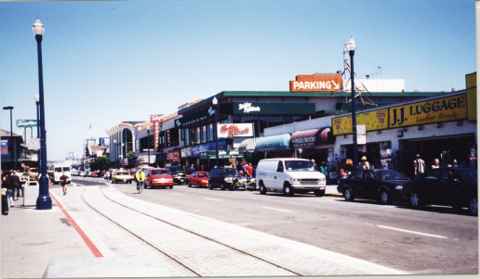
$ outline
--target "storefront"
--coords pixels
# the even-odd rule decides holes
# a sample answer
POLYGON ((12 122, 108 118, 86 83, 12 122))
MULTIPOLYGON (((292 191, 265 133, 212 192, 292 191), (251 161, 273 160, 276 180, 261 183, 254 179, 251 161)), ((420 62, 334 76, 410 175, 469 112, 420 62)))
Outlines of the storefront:
MULTIPOLYGON (((452 164, 454 158, 460 165, 471 166, 476 164, 476 120, 469 110, 476 106, 475 92, 462 91, 437 97, 380 108, 372 110, 359 112, 357 116, 357 125, 365 125, 366 135, 366 144, 358 144, 359 156, 365 155, 375 168, 393 168, 410 175, 413 175, 413 161, 417 153, 424 159, 429 167, 435 158, 440 159, 442 165, 452 164)), ((352 157, 351 115, 344 115, 332 118, 333 133, 336 137, 335 152, 337 159, 342 160, 352 157)))

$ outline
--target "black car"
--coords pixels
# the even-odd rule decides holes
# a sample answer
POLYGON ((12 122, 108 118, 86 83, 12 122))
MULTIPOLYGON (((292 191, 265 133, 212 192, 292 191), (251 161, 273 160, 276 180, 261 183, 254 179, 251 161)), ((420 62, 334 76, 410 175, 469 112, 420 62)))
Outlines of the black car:
POLYGON ((378 200, 381 204, 389 204, 394 201, 398 201, 402 199, 402 192, 404 185, 410 181, 409 178, 394 170, 375 169, 367 171, 359 170, 354 170, 348 177, 339 180, 339 184, 337 188, 338 192, 342 193, 346 201, 352 201, 356 198, 369 198, 378 200))
POLYGON ((449 205, 457 209, 461 209, 463 207, 467 207, 470 214, 476 216, 478 211, 477 190, 477 170, 472 168, 441 168, 431 170, 425 175, 416 178, 404 188, 404 195, 408 199, 410 207, 417 208, 430 204, 449 205))
POLYGON ((169 168, 171 175, 172 173, 174 183, 177 185, 182 185, 187 183, 187 180, 185 172, 178 166, 172 166, 169 168))
POLYGON ((227 189, 234 190, 239 187, 238 176, 236 170, 232 168, 213 168, 209 173, 208 182, 208 186, 210 190, 216 188, 220 188, 223 190, 227 189))

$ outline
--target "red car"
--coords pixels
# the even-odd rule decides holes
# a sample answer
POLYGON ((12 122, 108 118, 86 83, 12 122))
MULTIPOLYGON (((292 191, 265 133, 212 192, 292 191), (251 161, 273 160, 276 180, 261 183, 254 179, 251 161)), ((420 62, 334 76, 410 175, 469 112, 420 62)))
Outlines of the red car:
POLYGON ((197 171, 188 176, 188 187, 196 186, 201 187, 208 187, 208 172, 204 171, 197 171))
POLYGON ((159 169, 147 169, 145 172, 146 176, 145 183, 145 188, 159 187, 168 188, 172 189, 174 185, 173 178, 173 177, 167 169, 161 168, 157 168, 159 169))

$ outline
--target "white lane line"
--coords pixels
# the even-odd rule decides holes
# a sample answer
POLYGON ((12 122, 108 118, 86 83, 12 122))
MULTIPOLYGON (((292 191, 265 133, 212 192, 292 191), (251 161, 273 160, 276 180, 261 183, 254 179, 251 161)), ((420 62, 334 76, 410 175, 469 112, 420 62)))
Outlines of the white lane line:
POLYGON ((415 234, 429 237, 443 239, 448 239, 448 237, 440 235, 426 233, 414 231, 398 228, 387 226, 381 225, 377 225, 378 228, 386 229, 391 230, 408 233, 413 234, 415 234))
POLYGON ((222 201, 222 199, 213 198, 205 197, 202 199, 213 201, 222 201))
POLYGON ((285 213, 290 213, 294 211, 292 211, 287 209, 283 209, 274 207, 262 206, 262 208, 274 211, 285 213))

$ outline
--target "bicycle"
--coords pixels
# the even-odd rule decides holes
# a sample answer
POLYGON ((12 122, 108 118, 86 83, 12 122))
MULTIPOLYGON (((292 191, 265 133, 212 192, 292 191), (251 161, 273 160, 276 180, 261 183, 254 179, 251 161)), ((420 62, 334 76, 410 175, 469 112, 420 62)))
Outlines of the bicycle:
POLYGON ((144 182, 142 181, 138 181, 137 184, 137 189, 139 195, 143 190, 144 186, 144 182))

